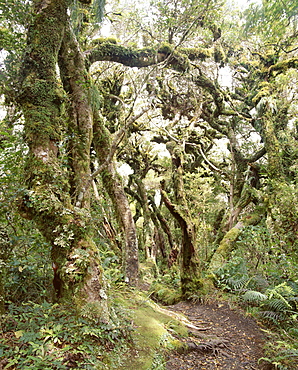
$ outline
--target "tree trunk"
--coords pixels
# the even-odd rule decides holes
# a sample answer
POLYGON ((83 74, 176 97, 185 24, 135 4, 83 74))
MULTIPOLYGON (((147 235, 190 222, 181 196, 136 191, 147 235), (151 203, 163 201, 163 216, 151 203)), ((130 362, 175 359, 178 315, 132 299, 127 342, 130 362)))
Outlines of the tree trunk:
POLYGON ((235 248, 235 244, 243 229, 244 228, 251 225, 257 225, 261 220, 264 215, 264 209, 260 208, 253 214, 246 216, 227 232, 221 241, 219 246, 216 251, 213 255, 210 262, 208 269, 211 273, 212 272, 222 266, 224 262, 228 260, 232 252, 235 248))
POLYGON ((104 165, 101 175, 104 186, 110 197, 113 203, 116 215, 124 236, 123 263, 124 273, 128 283, 133 286, 137 286, 139 277, 139 262, 137 236, 136 229, 129 203, 119 174, 117 174, 113 160, 105 163, 110 154, 111 146, 110 134, 104 125, 98 113, 95 112, 94 131, 94 137, 93 141, 99 162, 99 165, 104 165))
POLYGON ((142 229, 143 235, 144 245, 147 259, 150 259, 156 263, 156 259, 157 247, 155 243, 154 236, 154 229, 151 223, 152 218, 151 217, 151 211, 150 211, 148 198, 144 184, 142 180, 143 176, 140 174, 139 179, 136 171, 134 175, 134 180, 137 187, 138 198, 140 202, 143 212, 143 225, 142 229))
MULTIPOLYGON (((163 231, 167 236, 170 247, 170 251, 168 259, 168 266, 170 267, 177 261, 178 251, 178 250, 174 242, 173 236, 169 226, 166 219, 165 219, 156 205, 153 197, 149 196, 150 206, 151 204, 152 210, 152 219, 157 229, 159 229, 159 227, 157 221, 158 221, 163 231)), ((164 258, 166 258, 166 251, 164 247, 164 251, 160 250, 164 258)))
POLYGON ((76 207, 83 208, 89 208, 90 194, 87 184, 90 179, 90 150, 93 132, 93 113, 91 103, 90 91, 91 81, 86 70, 84 57, 80 49, 77 41, 72 31, 69 23, 66 23, 66 27, 59 54, 59 61, 60 74, 64 88, 70 98, 67 111, 68 115, 67 140, 68 162, 71 169, 69 176, 70 188, 70 193, 72 197, 72 202, 76 207))
POLYGON ((12 245, 8 235, 7 231, 4 227, 0 226, 0 315, 4 314, 5 312, 5 283, 7 266, 7 262, 12 251, 12 245))
POLYGON ((84 62, 76 42, 70 31, 66 0, 48 0, 45 4, 43 0, 35 2, 35 15, 28 32, 27 51, 22 65, 19 98, 25 120, 25 137, 29 148, 25 169, 25 183, 27 188, 18 202, 20 213, 26 218, 34 220, 40 230, 52 247, 52 256, 58 278, 62 298, 71 301, 80 310, 87 304, 93 304, 102 319, 107 320, 107 305, 98 250, 92 240, 92 225, 89 213, 89 195, 82 189, 89 175, 90 162, 89 155, 90 141, 92 137, 92 118, 87 86, 82 81, 88 82, 88 78, 83 66, 84 62), (66 90, 69 94, 71 112, 68 123, 73 135, 72 162, 72 173, 66 169, 59 152, 59 145, 66 130, 62 113, 66 99, 66 95, 57 76, 58 54, 61 48, 62 61, 60 73, 66 90), (80 199, 80 207, 76 206, 80 199))
POLYGON ((263 124, 265 140, 265 144, 267 152, 268 158, 268 173, 270 181, 275 180, 279 182, 284 181, 284 173, 282 163, 282 158, 280 144, 277 138, 276 133, 276 128, 274 122, 274 114, 270 111, 271 107, 266 107, 267 111, 263 115, 263 124))
POLYGON ((172 203, 168 197, 164 189, 161 190, 161 194, 163 202, 178 222, 181 229, 182 235, 181 262, 181 283, 182 295, 186 298, 192 294, 197 292, 202 286, 199 276, 199 270, 196 251, 195 247, 196 237, 194 224, 192 220, 185 195, 183 176, 183 150, 178 145, 174 144, 167 147, 171 154, 172 158, 172 163, 173 183, 177 205, 172 203))

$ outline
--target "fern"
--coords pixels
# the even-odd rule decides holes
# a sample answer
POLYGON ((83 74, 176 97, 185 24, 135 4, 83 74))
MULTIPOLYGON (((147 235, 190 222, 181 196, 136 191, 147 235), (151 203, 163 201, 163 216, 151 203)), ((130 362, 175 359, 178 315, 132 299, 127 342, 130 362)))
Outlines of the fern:
POLYGON ((267 295, 264 294, 260 292, 256 291, 248 290, 250 291, 246 291, 242 297, 242 299, 246 302, 253 304, 258 305, 265 300, 269 299, 268 298, 267 295))
POLYGON ((287 358, 292 357, 296 357, 298 360, 298 349, 290 348, 292 349, 287 349, 283 351, 280 352, 282 356, 286 356, 287 358))
POLYGON ((279 299, 275 298, 277 299, 272 299, 267 301, 264 305, 270 309, 270 310, 278 312, 285 312, 289 311, 289 307, 290 309, 291 307, 288 302, 284 299, 279 299))
POLYGON ((298 297, 290 297, 288 300, 288 302, 291 306, 293 310, 298 311, 298 297))
POLYGON ((273 324, 277 325, 281 322, 279 321, 284 321, 286 317, 286 315, 280 312, 270 311, 262 311, 258 313, 260 318, 273 324))
POLYGON ((248 279, 249 281, 248 276, 243 275, 243 276, 238 277, 232 276, 234 277, 230 277, 226 279, 225 278, 225 283, 233 290, 239 290, 244 287, 244 285, 247 283, 248 279))
POLYGON ((248 284, 249 288, 252 290, 262 291, 263 292, 268 288, 269 284, 267 280, 263 277, 256 275, 258 276, 252 276, 248 284))
POLYGON ((291 297, 295 296, 295 292, 294 289, 285 282, 282 283, 270 289, 267 289, 266 293, 268 294, 269 299, 274 298, 284 299, 284 297, 291 297))
POLYGON ((292 336, 298 338, 298 328, 294 327, 293 327, 289 329, 288 328, 288 333, 292 336))
POLYGON ((258 316, 269 323, 277 325, 284 321, 293 321, 297 316, 298 297, 296 297, 294 289, 285 282, 272 288, 266 290, 265 294, 254 290, 249 290, 244 293, 242 297, 242 300, 249 305, 258 306, 260 311, 258 316))
POLYGON ((239 257, 235 257, 220 268, 214 272, 216 278, 216 282, 219 287, 225 290, 230 291, 236 291, 242 289, 249 280, 245 263, 243 259, 239 257))

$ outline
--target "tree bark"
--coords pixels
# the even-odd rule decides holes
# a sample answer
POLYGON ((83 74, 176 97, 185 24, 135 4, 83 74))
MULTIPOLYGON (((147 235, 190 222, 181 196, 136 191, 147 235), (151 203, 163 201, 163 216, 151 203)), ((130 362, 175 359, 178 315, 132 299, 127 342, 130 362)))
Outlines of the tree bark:
POLYGON ((29 26, 27 48, 21 71, 19 102, 22 108, 25 120, 25 136, 29 151, 26 159, 25 176, 26 189, 18 201, 19 210, 24 217, 35 221, 39 229, 51 245, 53 262, 61 285, 60 289, 62 298, 73 302, 79 311, 87 304, 92 304, 103 321, 109 319, 98 250, 92 240, 92 225, 89 213, 89 201, 87 193, 81 203, 81 208, 76 206, 77 200, 90 169, 89 151, 92 132, 92 118, 86 85, 79 82, 86 81, 86 74, 82 66, 83 60, 74 39, 69 32, 67 9, 68 0, 50 0, 45 3, 41 1, 35 2, 33 23, 29 26), (67 100, 66 95, 57 76, 58 52, 68 53, 68 59, 64 58, 64 64, 61 71, 65 88, 70 94, 72 113, 69 122, 76 145, 73 149, 71 175, 66 169, 60 156, 59 145, 65 131, 63 116, 63 107, 67 100), (88 147, 81 151, 81 142, 88 147), (71 195, 74 188, 76 196, 71 195), (74 68, 78 62, 78 69, 74 68))
POLYGON ((264 209, 261 208, 254 213, 244 217, 233 227, 227 232, 221 241, 219 246, 216 251, 213 255, 210 262, 208 269, 211 273, 212 272, 222 266, 222 264, 228 260, 232 252, 235 248, 235 244, 243 229, 244 228, 251 225, 257 225, 261 220, 264 215, 264 209))
POLYGON ((90 65, 91 64, 100 61, 109 61, 119 63, 126 66, 133 67, 142 68, 158 64, 158 63, 165 62, 173 69, 184 73, 189 67, 189 60, 205 60, 208 58, 212 57, 211 49, 197 48, 179 48, 175 50, 169 45, 162 45, 157 49, 150 48, 136 49, 122 46, 110 41, 109 38, 98 43, 93 49, 86 51, 85 54, 90 65))
MULTIPOLYGON (((171 251, 174 250, 176 250, 176 248, 171 231, 169 226, 166 220, 161 213, 157 207, 153 198, 154 197, 149 196, 150 206, 152 207, 153 221, 157 228, 159 229, 160 228, 156 226, 158 225, 156 221, 154 221, 155 218, 159 221, 161 228, 167 236, 171 251)), ((162 252, 164 258, 166 256, 165 252, 162 252)))
POLYGON ((267 152, 268 158, 268 173, 270 180, 284 181, 284 173, 282 163, 281 147, 276 135, 276 129, 274 119, 274 114, 269 106, 267 106, 262 118, 263 118, 263 124, 265 140, 265 144, 267 152))
POLYGON ((154 231, 151 222, 152 218, 151 217, 151 212, 149 208, 149 203, 148 198, 144 184, 142 180, 143 176, 135 171, 134 177, 134 181, 137 187, 138 198, 140 202, 143 212, 143 225, 142 229, 143 235, 144 245, 147 259, 150 259, 156 263, 156 259, 157 247, 154 240, 154 231))
POLYGON ((89 207, 90 195, 89 188, 85 188, 90 176, 90 150, 93 132, 93 113, 91 103, 90 91, 91 81, 86 70, 84 57, 80 49, 77 41, 72 31, 69 23, 66 23, 66 27, 59 54, 59 61, 60 74, 64 88, 70 98, 70 102, 67 106, 68 120, 67 134, 68 138, 68 159, 71 170, 70 175, 70 193, 72 196, 72 202, 75 206, 80 208, 89 207))
POLYGON ((12 245, 8 235, 7 231, 4 227, 0 226, 0 315, 4 314, 5 312, 5 283, 7 266, 7 262, 11 253, 12 249, 12 245))
POLYGON ((164 189, 161 189, 161 194, 163 202, 177 221, 181 229, 182 235, 181 258, 181 283, 182 295, 186 298, 199 290, 202 286, 200 279, 199 269, 195 245, 196 241, 196 236, 194 224, 192 220, 185 195, 183 176, 183 149, 177 144, 173 144, 166 146, 171 153, 172 159, 173 184, 175 195, 175 200, 177 204, 173 204, 168 197, 164 189))
POLYGON ((111 141, 110 134, 104 126, 103 122, 99 114, 95 112, 94 129, 94 137, 93 141, 99 162, 99 166, 104 165, 101 176, 104 186, 110 197, 113 203, 116 215, 124 237, 123 262, 124 273, 128 283, 133 286, 137 286, 139 278, 139 266, 138 247, 136 229, 129 203, 120 176, 116 171, 113 159, 107 162, 106 161, 110 154, 111 146, 111 141))

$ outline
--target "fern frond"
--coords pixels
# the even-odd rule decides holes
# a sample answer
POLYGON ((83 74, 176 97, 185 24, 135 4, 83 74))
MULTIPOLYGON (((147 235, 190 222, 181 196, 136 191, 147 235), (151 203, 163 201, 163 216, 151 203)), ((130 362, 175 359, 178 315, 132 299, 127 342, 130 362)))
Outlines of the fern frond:
POLYGON ((254 304, 259 304, 264 301, 268 299, 267 295, 264 294, 260 292, 256 291, 255 291, 249 290, 251 291, 246 291, 242 297, 242 299, 246 302, 254 304))
POLYGON ((288 282, 284 282, 270 289, 267 289, 266 294, 268 295, 269 299, 274 297, 274 298, 289 297, 295 296, 295 292, 293 288, 286 283, 288 282))
POLYGON ((265 306, 269 308, 271 310, 277 312, 285 313, 290 309, 292 309, 291 305, 284 299, 279 299, 275 298, 277 299, 271 299, 266 302, 265 301, 265 306))
POLYGON ((291 306, 293 310, 298 311, 298 297, 290 297, 288 300, 288 302, 291 306))
POLYGON ((247 284, 247 287, 252 290, 262 291, 263 292, 268 288, 269 284, 269 283, 264 277, 258 276, 252 276, 249 282, 249 284, 247 284))
POLYGON ((281 321, 285 320, 286 316, 283 313, 271 311, 263 311, 259 312, 259 317, 264 320, 267 321, 268 321, 276 325, 278 325, 280 321, 281 321))
POLYGON ((105 0, 95 0, 92 5, 94 14, 95 16, 95 20, 98 24, 99 23, 102 21, 104 14, 105 0))
POLYGON ((294 298, 295 294, 295 293, 294 289, 285 282, 284 282, 273 288, 269 289, 266 290, 266 294, 268 295, 268 300, 272 302, 273 306, 272 305, 273 309, 275 304, 277 305, 276 310, 291 310, 293 309, 292 305, 288 302, 288 300, 294 298), (283 304, 281 302, 282 300, 283 304))
POLYGON ((288 328, 288 333, 292 336, 298 338, 298 328, 294 327, 293 327, 289 329, 288 328))
POLYGON ((233 276, 226 279, 225 278, 225 283, 233 290, 238 290, 242 288, 246 283, 249 279, 248 280, 248 276, 242 275, 244 276, 237 277, 233 276))
POLYGON ((298 349, 290 348, 292 349, 287 349, 285 350, 280 352, 281 355, 285 358, 291 358, 289 357, 293 358, 294 357, 298 358, 298 349))

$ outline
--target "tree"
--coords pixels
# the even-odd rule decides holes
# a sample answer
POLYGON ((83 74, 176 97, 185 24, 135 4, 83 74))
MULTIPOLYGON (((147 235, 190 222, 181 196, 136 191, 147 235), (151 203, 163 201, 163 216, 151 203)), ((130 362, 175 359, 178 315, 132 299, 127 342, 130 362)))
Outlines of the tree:
POLYGON ((82 53, 71 29, 69 17, 67 13, 69 2, 54 0, 49 2, 37 1, 33 4, 33 21, 28 30, 27 46, 20 73, 19 89, 17 99, 22 109, 25 121, 24 126, 25 137, 29 150, 26 158, 24 179, 26 186, 18 200, 18 209, 23 217, 34 220, 42 233, 51 246, 53 262, 58 269, 61 296, 73 301, 80 310, 87 304, 93 304, 98 310, 99 315, 106 319, 107 305, 98 250, 92 240, 92 226, 89 213, 90 195, 89 189, 85 190, 86 182, 90 176, 90 149, 92 137, 92 110, 89 91, 90 83, 82 53), (72 153, 67 157, 69 171, 64 167, 63 156, 66 150, 72 153), (67 135, 68 141, 65 148, 60 148, 61 139, 67 135), (56 68, 58 62, 63 86, 59 81, 56 68), (67 127, 63 124, 67 119, 67 127))
MULTIPOLYGON (((215 239, 215 254, 210 256, 212 268, 229 257, 243 228, 256 223, 274 209, 274 198, 278 193, 277 181, 281 176, 286 186, 293 180, 293 171, 284 166, 296 158, 294 147, 297 139, 281 135, 284 129, 297 132, 286 124, 294 115, 291 109, 294 98, 277 96, 283 89, 283 83, 295 91, 288 78, 290 71, 297 69, 294 42, 297 37, 294 30, 266 45, 261 37, 256 44, 239 35, 234 39, 226 32, 233 27, 228 23, 217 26, 220 2, 190 2, 158 3, 153 6, 157 16, 150 20, 133 19, 137 41, 141 40, 140 47, 120 43, 110 38, 100 38, 91 42, 81 35, 75 36, 68 12, 72 3, 65 0, 36 1, 33 5, 33 18, 28 31, 26 51, 20 71, 18 92, 15 99, 21 107, 25 120, 25 138, 28 148, 25 169, 25 187, 18 199, 18 208, 23 217, 34 220, 52 248, 52 255, 62 287, 62 295, 69 299, 74 296, 79 306, 90 301, 96 305, 101 301, 105 309, 104 288, 98 250, 93 241, 93 228, 89 213, 92 181, 100 174, 105 188, 112 200, 125 242, 123 261, 127 278, 133 286, 138 284, 138 258, 137 235, 128 199, 120 178, 115 169, 115 159, 132 136, 142 134, 142 129, 135 123, 145 112, 149 112, 146 131, 153 132, 149 114, 159 116, 159 132, 148 139, 154 142, 166 142, 172 161, 172 192, 166 192, 167 182, 161 192, 164 203, 180 226, 182 241, 181 257, 182 265, 181 281, 183 294, 192 293, 201 286, 197 258, 198 247, 195 226, 200 218, 192 214, 185 188, 186 172, 207 171, 224 187, 229 198, 229 208, 224 217, 214 217, 221 224, 215 239), (126 71, 113 67, 111 76, 100 68, 93 73, 98 82, 93 82, 89 73, 97 62, 118 64, 145 70, 141 89, 133 85, 135 98, 129 107, 122 94, 126 71), (225 65, 235 77, 233 87, 222 87, 219 78, 221 70, 225 65), (219 139, 228 141, 227 158, 213 155, 219 139), (137 101, 148 101, 145 110, 133 115, 137 101), (98 168, 91 172, 92 163, 90 153, 93 149, 96 153, 98 168), (268 200, 264 194, 269 189, 274 196, 268 200), (259 141, 255 142, 251 134, 258 135, 259 141), (291 141, 291 150, 286 148, 291 141)), ((136 190, 149 226, 149 198, 140 179, 135 179, 136 190)), ((135 167, 135 174, 143 179, 147 173, 138 173, 140 158, 134 161, 128 155, 121 157, 135 167)), ((290 8, 289 19, 295 19, 290 8)))

